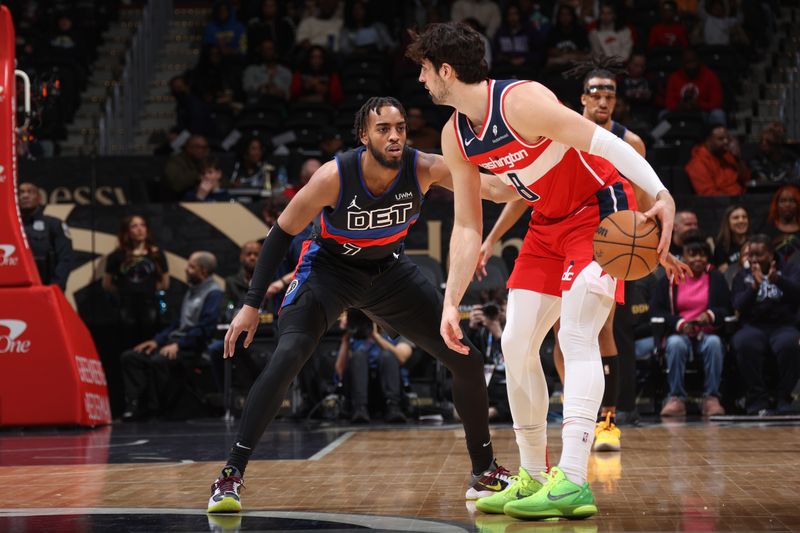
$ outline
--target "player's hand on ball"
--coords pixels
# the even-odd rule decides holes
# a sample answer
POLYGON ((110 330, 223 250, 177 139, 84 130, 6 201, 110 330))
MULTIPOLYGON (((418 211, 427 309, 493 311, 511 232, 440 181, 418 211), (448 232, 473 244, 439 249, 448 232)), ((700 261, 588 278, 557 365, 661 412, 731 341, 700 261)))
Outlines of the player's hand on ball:
POLYGON ((675 203, 668 191, 664 190, 658 193, 655 203, 651 209, 644 214, 647 218, 656 219, 660 222, 661 228, 661 238, 657 249, 661 264, 666 267, 667 256, 669 255, 669 247, 671 242, 675 213, 675 203))
POLYGON ((460 315, 456 306, 448 305, 444 306, 440 328, 440 333, 447 346, 451 349, 466 356, 469 352, 469 348, 460 341, 463 337, 463 333, 460 326, 460 315))
POLYGON ((235 350, 235 345, 240 335, 243 331, 247 331, 247 336, 244 342, 244 347, 247 348, 252 343, 258 324, 258 310, 251 306, 245 304, 233 319, 225 336, 224 343, 224 358, 233 357, 235 350))
POLYGON ((666 258, 660 259, 660 262, 665 269, 668 279, 672 280, 673 283, 681 283, 685 281, 687 275, 691 276, 691 270, 689 266, 677 258, 673 255, 668 253, 666 258))

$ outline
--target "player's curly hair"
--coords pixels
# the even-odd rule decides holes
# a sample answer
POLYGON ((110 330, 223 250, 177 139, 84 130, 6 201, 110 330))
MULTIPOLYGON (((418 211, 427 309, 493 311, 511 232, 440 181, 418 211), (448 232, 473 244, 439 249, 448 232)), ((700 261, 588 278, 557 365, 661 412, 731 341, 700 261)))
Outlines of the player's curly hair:
POLYGON ((574 63, 572 68, 563 73, 563 78, 578 78, 583 77, 583 90, 586 90, 588 82, 591 78, 603 78, 616 79, 617 75, 625 71, 624 62, 619 56, 593 55, 590 59, 574 63))
POLYGON ((406 110, 402 104, 395 98, 387 96, 381 97, 372 97, 367 100, 355 114, 354 125, 354 129, 356 140, 359 141, 367 129, 368 118, 370 111, 374 111, 379 115, 382 107, 395 107, 400 111, 404 118, 407 118, 406 110))
POLYGON ((445 62, 454 68, 457 78, 464 83, 469 84, 479 83, 487 79, 489 70, 485 58, 485 46, 480 34, 470 26, 462 22, 430 23, 421 34, 411 33, 413 41, 406 50, 407 57, 420 64, 425 60, 430 60, 436 72, 445 62))

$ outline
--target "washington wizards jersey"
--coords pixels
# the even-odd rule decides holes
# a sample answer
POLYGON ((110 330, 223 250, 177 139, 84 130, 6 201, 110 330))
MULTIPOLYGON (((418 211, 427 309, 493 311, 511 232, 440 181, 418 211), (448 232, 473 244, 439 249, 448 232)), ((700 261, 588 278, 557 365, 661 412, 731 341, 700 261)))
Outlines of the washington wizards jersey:
POLYGON ((336 254, 355 259, 373 260, 386 258, 399 250, 409 229, 418 219, 423 198, 416 174, 417 150, 406 147, 403 152, 401 166, 393 182, 382 195, 375 196, 368 190, 362 173, 361 158, 366 148, 362 147, 344 153, 336 157, 340 182, 340 192, 336 206, 332 209, 327 207, 323 210, 316 232, 316 241, 324 248, 336 254))
POLYGON ((457 112, 453 122, 463 158, 497 175, 506 185, 514 187, 518 193, 533 209, 533 218, 542 223, 559 220, 571 214, 593 199, 598 191, 619 180, 620 176, 613 165, 601 157, 592 155, 544 137, 531 144, 522 139, 511 127, 506 119, 503 106, 505 97, 512 88, 530 82, 517 80, 488 80, 488 105, 482 128, 477 133, 466 116, 457 112))

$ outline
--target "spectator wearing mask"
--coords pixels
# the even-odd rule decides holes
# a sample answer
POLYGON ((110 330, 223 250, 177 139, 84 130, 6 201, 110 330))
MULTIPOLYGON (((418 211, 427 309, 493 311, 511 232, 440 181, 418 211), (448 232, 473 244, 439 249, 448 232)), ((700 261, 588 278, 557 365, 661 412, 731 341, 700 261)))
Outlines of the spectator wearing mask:
POLYGON ((661 3, 660 12, 660 21, 651 28, 648 38, 648 49, 667 47, 685 48, 689 45, 688 37, 688 33, 685 26, 677 17, 677 7, 675 2, 668 0, 661 3))
POLYGON ((259 138, 253 137, 245 143, 234 165, 230 180, 232 188, 263 188, 267 180, 271 179, 264 156, 263 143, 259 138))
POLYGON ((750 179, 750 171, 740 157, 738 142, 733 142, 727 128, 721 125, 708 126, 705 141, 693 148, 690 161, 686 164, 685 169, 698 196, 741 196, 745 191, 744 184, 750 179))
POLYGON ((714 263, 720 272, 725 273, 729 267, 739 263, 741 249, 750 235, 749 214, 743 205, 735 204, 728 207, 723 214, 721 226, 715 244, 714 263))
POLYGON ((122 354, 121 360, 125 391, 126 406, 123 420, 133 420, 144 416, 151 412, 164 412, 175 395, 176 384, 171 380, 170 369, 197 360, 215 332, 223 293, 212 277, 217 265, 215 255, 200 250, 189 257, 186 267, 186 277, 189 288, 183 300, 179 320, 158 333, 154 338, 140 343, 122 354))
POLYGON ((119 305, 121 325, 120 330, 125 337, 125 346, 131 346, 153 337, 157 331, 160 323, 157 292, 168 290, 170 278, 168 266, 165 254, 154 242, 146 220, 140 215, 125 216, 121 221, 118 236, 118 246, 107 258, 102 283, 103 290, 115 297, 119 305))
POLYGON ((387 53, 395 48, 396 44, 386 27, 380 22, 373 20, 367 3, 362 0, 357 0, 352 5, 346 17, 339 37, 340 45, 340 52, 345 55, 367 55, 381 53, 387 53))
POLYGON ((54 217, 44 214, 39 189, 33 183, 23 182, 18 185, 18 204, 21 216, 22 224, 43 284, 54 284, 65 290, 72 267, 73 250, 71 238, 67 224, 54 217))
POLYGON ((761 134, 758 152, 748 163, 752 171, 752 177, 756 185, 771 185, 800 180, 800 160, 791 151, 786 148, 786 136, 785 127, 782 122, 773 122, 763 129, 761 134))
POLYGON ((726 116, 722 109, 723 101, 723 93, 719 78, 712 70, 703 64, 697 51, 693 49, 686 49, 683 53, 683 66, 668 77, 666 92, 666 109, 670 111, 691 112, 700 112, 708 124, 726 125, 726 116))
POLYGON ((243 72, 242 84, 249 103, 256 103, 261 99, 269 100, 286 101, 289 97, 292 80, 292 72, 278 62, 275 42, 270 39, 264 39, 259 46, 259 50, 261 61, 257 64, 250 65, 243 72))
POLYGON ((772 197, 768 217, 768 223, 764 231, 772 238, 774 252, 781 262, 795 261, 800 258, 800 219, 800 187, 790 184, 779 188, 772 197))
POLYGON ((188 192, 184 197, 184 201, 191 202, 227 202, 231 199, 227 190, 222 187, 222 171, 217 158, 210 158, 203 165, 200 182, 195 189, 188 192))
POLYGON ((218 1, 213 4, 211 20, 204 29, 202 41, 203 45, 217 45, 224 56, 244 58, 247 48, 247 41, 246 30, 243 24, 237 20, 233 6, 230 1, 218 1))
POLYGON ((502 352, 501 341, 505 318, 505 305, 493 302, 473 306, 470 312, 467 335, 484 357, 485 371, 491 374, 487 388, 489 399, 489 420, 510 420, 511 414, 507 396, 506 383, 505 363, 502 352))
POLYGON ((479 21, 485 29, 485 35, 491 40, 494 36, 501 24, 501 14, 499 6, 494 2, 490 0, 457 0, 452 4, 451 15, 451 20, 458 22, 471 18, 479 21))
POLYGON ((748 414, 769 414, 774 399, 779 414, 789 413, 792 400, 791 394, 800 376, 800 332, 795 326, 800 296, 800 268, 790 263, 783 263, 775 256, 772 241, 767 235, 759 234, 749 239, 749 251, 745 268, 733 280, 733 306, 739 316, 740 328, 732 337, 732 344, 737 356, 738 367, 747 386, 746 409, 748 414), (776 360, 778 373, 777 388, 769 390, 764 374, 765 363, 768 358, 776 360))
POLYGON ((305 59, 298 70, 294 71, 290 92, 292 100, 304 102, 325 102, 336 106, 344 99, 340 78, 333 68, 324 48, 316 45, 309 48, 305 59))
POLYGON ((339 38, 343 24, 343 20, 339 11, 339 0, 318 0, 316 13, 303 18, 297 28, 296 37, 296 44, 302 48, 308 48, 312 46, 317 46, 325 48, 332 52, 338 52, 339 38))
POLYGON ((659 281, 650 306, 654 317, 664 317, 667 336, 665 352, 667 364, 667 377, 669 384, 669 398, 659 414, 663 417, 686 415, 684 378, 686 364, 695 353, 703 358, 704 380, 702 415, 707 416, 721 415, 725 412, 719 401, 719 389, 724 358, 724 346, 719 336, 713 332, 723 325, 730 308, 730 295, 727 284, 721 273, 710 268, 711 249, 699 231, 685 235, 682 256, 692 271, 683 283, 676 285, 665 277, 659 281))
POLYGON ((617 14, 613 4, 607 3, 601 6, 598 19, 591 29, 588 36, 593 54, 598 56, 617 57, 623 62, 628 62, 633 49, 633 37, 630 28, 618 20, 617 14))
POLYGON ((349 384, 353 423, 369 423, 368 395, 370 376, 379 380, 385 406, 383 416, 386 423, 405 423, 407 419, 400 408, 401 388, 401 366, 412 356, 413 346, 403 338, 394 341, 380 332, 377 326, 360 310, 350 309, 340 326, 345 332, 342 337, 335 365, 336 373, 349 384))
POLYGON ((174 201, 182 199, 185 195, 199 184, 204 162, 209 154, 209 145, 207 139, 201 135, 192 135, 184 145, 182 151, 169 157, 165 166, 164 174, 161 184, 162 193, 161 197, 162 201, 174 201))

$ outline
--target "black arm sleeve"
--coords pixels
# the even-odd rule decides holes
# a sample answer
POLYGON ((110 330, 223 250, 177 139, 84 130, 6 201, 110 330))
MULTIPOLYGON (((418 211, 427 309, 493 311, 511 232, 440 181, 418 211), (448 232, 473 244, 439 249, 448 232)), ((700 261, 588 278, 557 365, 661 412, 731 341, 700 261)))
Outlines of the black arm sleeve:
POLYGON ((285 256, 293 240, 293 236, 283 231, 276 222, 268 234, 264 242, 246 295, 243 304, 259 309, 269 286, 274 277, 281 262, 285 256))

